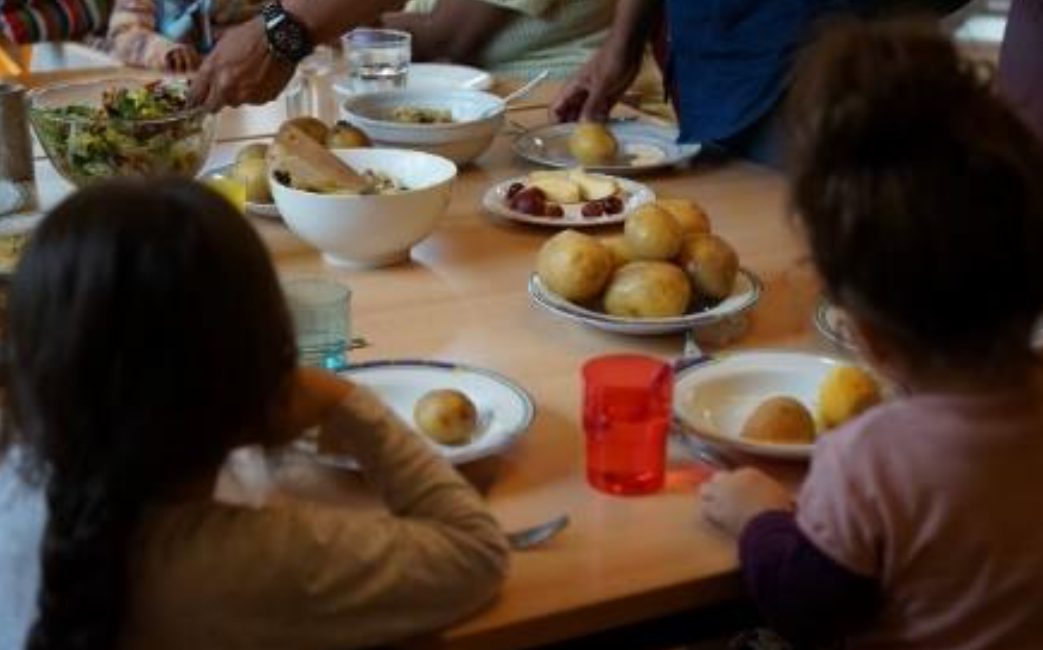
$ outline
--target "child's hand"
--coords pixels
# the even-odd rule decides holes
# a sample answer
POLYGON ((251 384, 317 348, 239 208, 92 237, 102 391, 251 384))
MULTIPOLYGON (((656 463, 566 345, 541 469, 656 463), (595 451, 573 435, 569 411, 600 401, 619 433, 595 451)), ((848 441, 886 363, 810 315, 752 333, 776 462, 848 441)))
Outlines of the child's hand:
POLYGON ((762 472, 748 467, 732 472, 719 471, 703 485, 700 491, 700 501, 704 518, 734 536, 738 536, 746 525, 759 514, 773 510, 793 510, 793 500, 789 492, 780 484, 762 472))
POLYGON ((196 70, 201 64, 202 58, 192 45, 179 45, 166 54, 165 62, 168 71, 180 73, 186 73, 196 70))
POLYGON ((276 428, 280 433, 279 437, 288 440, 298 437, 302 431, 321 425, 332 409, 342 402, 352 390, 353 384, 332 373, 315 368, 301 367, 295 370, 284 394, 283 402, 276 416, 276 428))

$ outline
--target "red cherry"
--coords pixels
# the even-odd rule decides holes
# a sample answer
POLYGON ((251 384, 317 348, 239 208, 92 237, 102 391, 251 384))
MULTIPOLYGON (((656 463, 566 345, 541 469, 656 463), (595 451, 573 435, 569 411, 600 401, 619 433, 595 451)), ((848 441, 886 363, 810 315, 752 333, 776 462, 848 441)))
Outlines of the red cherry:
POLYGON ((618 214, 622 212, 624 208, 624 204, 620 198, 615 196, 611 196, 601 200, 601 204, 605 213, 612 215, 618 214))
POLYGON ((605 212, 604 205, 599 201, 592 201, 583 205, 581 212, 583 217, 592 218, 601 217, 605 212))
POLYGON ((515 182, 508 187, 506 194, 506 198, 511 199, 515 197, 518 193, 525 189, 525 186, 519 182, 515 182))
POLYGON ((564 217, 564 211, 561 205, 556 203, 547 203, 544 208, 543 216, 551 218, 560 218, 564 217))
POLYGON ((546 200, 545 194, 537 188, 528 188, 521 191, 513 197, 510 202, 510 207, 516 211, 535 216, 543 216, 545 212, 546 200))

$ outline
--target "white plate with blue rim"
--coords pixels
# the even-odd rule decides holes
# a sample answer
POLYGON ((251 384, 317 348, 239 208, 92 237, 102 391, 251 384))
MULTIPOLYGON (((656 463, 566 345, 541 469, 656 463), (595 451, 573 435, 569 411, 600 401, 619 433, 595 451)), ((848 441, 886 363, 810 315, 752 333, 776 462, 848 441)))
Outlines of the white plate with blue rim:
POLYGON ((537 306, 561 318, 611 332, 630 335, 649 336, 675 333, 718 324, 728 319, 739 317, 753 307, 758 300, 762 289, 761 281, 751 272, 741 268, 730 296, 716 304, 675 317, 665 318, 629 318, 613 316, 586 306, 571 302, 559 296, 544 285, 536 273, 530 275, 528 286, 529 299, 537 306))
POLYGON ((787 396, 797 399, 813 413, 817 410, 819 388, 828 371, 847 363, 834 357, 794 351, 766 350, 732 353, 684 365, 675 375, 673 414, 676 427, 683 435, 693 435, 710 444, 728 451, 779 460, 803 461, 811 457, 814 444, 783 444, 745 440, 740 434, 745 421, 760 404, 770 397, 787 396))
MULTIPOLYGON (((494 371, 460 363, 431 360, 384 360, 352 364, 338 374, 369 388, 406 424, 452 464, 461 464, 504 453, 522 437, 531 425, 535 412, 534 403, 526 391, 514 381, 494 371), (455 389, 461 391, 474 403, 478 413, 478 426, 466 444, 452 446, 439 444, 419 432, 414 423, 413 410, 417 401, 428 392, 437 389, 455 389)), ((350 458, 319 454, 313 441, 303 439, 297 443, 297 449, 315 455, 321 463, 353 469, 358 465, 350 458)))
MULTIPOLYGON (((244 201, 244 210, 249 214, 274 219, 280 219, 281 215, 274 201, 270 202, 264 202, 244 201)), ((231 177, 234 166, 234 164, 229 164, 207 170, 200 175, 200 178, 205 179, 211 177, 231 177)))
POLYGON ((581 165, 569 152, 568 139, 575 127, 575 123, 551 124, 527 130, 514 141, 513 148, 517 155, 531 162, 548 167, 565 168, 584 166, 587 171, 619 175, 631 175, 667 169, 688 161, 700 152, 701 146, 697 144, 681 144, 677 142, 679 133, 676 128, 646 123, 633 120, 613 120, 605 123, 619 144, 619 152, 614 160, 604 164, 594 165, 581 165))

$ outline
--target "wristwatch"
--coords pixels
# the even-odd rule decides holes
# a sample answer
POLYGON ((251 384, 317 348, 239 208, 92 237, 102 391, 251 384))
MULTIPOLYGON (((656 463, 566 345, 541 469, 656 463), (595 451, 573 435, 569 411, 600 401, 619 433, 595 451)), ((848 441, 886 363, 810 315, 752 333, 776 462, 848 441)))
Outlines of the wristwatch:
POLYGON ((269 49, 277 58, 295 64, 310 54, 314 49, 310 38, 304 25, 286 11, 278 0, 269 0, 262 5, 260 12, 264 26, 269 49))

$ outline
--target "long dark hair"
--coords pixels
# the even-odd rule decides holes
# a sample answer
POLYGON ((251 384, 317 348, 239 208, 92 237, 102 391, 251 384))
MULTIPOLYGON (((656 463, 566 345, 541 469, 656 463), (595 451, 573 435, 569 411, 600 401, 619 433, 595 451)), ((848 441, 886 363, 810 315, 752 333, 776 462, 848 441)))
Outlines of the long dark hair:
POLYGON ((191 478, 214 470, 235 445, 263 439, 296 360, 291 325, 273 267, 258 236, 225 200, 203 187, 183 180, 123 181, 95 185, 74 195, 51 213, 34 234, 11 284, 5 345, 9 409, 17 440, 45 484, 49 515, 42 550, 42 573, 38 617, 29 637, 28 650, 110 650, 118 645, 127 583, 128 553, 143 508, 191 478))
POLYGON ((1011 360, 1029 360, 1029 334, 1043 304, 1043 146, 992 91, 980 68, 961 59, 952 43, 933 25, 921 22, 858 22, 851 20, 826 26, 822 38, 806 52, 798 67, 789 105, 793 205, 806 231, 813 258, 831 298, 900 344, 913 362, 932 365, 1003 369, 1011 360))

